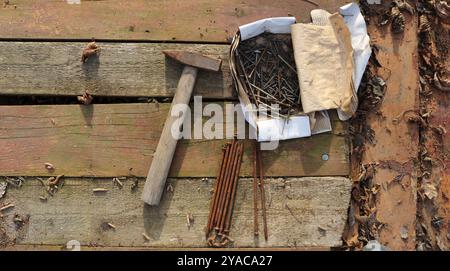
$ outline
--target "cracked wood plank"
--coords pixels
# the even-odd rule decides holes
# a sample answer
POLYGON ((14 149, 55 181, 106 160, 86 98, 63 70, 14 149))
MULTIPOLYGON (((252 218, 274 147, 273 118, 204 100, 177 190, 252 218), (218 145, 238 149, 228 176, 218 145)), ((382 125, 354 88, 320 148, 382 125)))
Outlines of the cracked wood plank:
MULTIPOLYGON (((15 208, 3 214, 4 218, 0 223, 0 227, 5 233, 1 245, 37 245, 48 246, 55 245, 65 249, 67 241, 74 240, 80 241, 82 249, 92 246, 166 248, 199 248, 206 247, 204 229, 209 211, 209 203, 215 180, 202 181, 201 179, 169 179, 167 184, 173 186, 173 191, 166 191, 158 208, 144 205, 140 198, 145 179, 139 179, 138 187, 133 193, 130 189, 133 179, 123 180, 124 186, 122 190, 112 183, 111 179, 97 179, 65 178, 65 184, 53 197, 49 197, 47 202, 40 201, 38 197, 46 193, 37 179, 29 177, 21 189, 9 189, 5 197, 0 203, 9 202, 15 204, 15 208), (16 213, 23 216, 29 216, 29 222, 17 231, 12 218, 16 213), (92 188, 103 187, 110 190, 101 195, 93 195, 92 188), (116 229, 103 230, 101 226, 105 221, 114 224, 116 229), (186 216, 189 212, 195 219, 189 228, 186 223, 186 216), (151 238, 147 243, 142 236, 144 232, 151 238)), ((252 179, 240 179, 238 189, 231 231, 231 236, 235 241, 233 247, 240 248, 263 247, 282 247, 286 248, 309 247, 333 247, 341 245, 341 236, 346 219, 351 186, 351 180, 343 177, 306 177, 302 178, 266 179, 266 192, 268 219, 269 239, 267 244, 262 237, 255 241, 253 235, 253 220, 252 183, 252 179)))
MULTIPOLYGON (((52 176, 58 173, 76 177, 83 176, 105 177, 116 176, 146 176, 166 118, 170 107, 168 103, 152 104, 96 104, 88 106, 70 105, 0 106, 0 148, 2 152, 0 159, 0 176, 52 176), (54 172, 49 172, 43 165, 48 162, 55 166, 54 172)), ((267 176, 349 176, 349 152, 346 137, 346 124, 339 121, 333 113, 333 133, 320 134, 313 137, 282 141, 277 149, 262 153, 267 176), (322 156, 326 152, 329 156, 329 161, 322 161, 322 156)), ((210 140, 204 139, 180 140, 177 147, 169 176, 174 177, 202 177, 215 176, 219 170, 222 147, 226 140, 210 140)), ((246 139, 241 176, 252 176, 252 143, 246 139)), ((224 135, 224 129, 218 126, 218 135, 224 135)), ((225 124, 232 121, 226 119, 225 124)))
POLYGON ((85 64, 81 62, 81 55, 86 43, 74 42, 0 42, 0 71, 2 75, 0 79, 0 94, 9 95, 82 95, 86 89, 96 96, 173 97, 184 65, 176 61, 165 57, 162 50, 182 50, 195 51, 216 58, 223 59, 222 70, 218 72, 199 71, 193 95, 200 95, 205 98, 222 99, 234 99, 228 63, 228 46, 222 45, 143 43, 98 43, 101 49, 99 57, 90 57, 85 64))
POLYGON ((108 0, 100 1, 81 1, 81 4, 68 4, 67 0, 56 1, 52 0, 13 0, 10 5, 0 11, 0 37, 8 39, 27 38, 89 39, 93 37, 97 39, 134 40, 161 40, 219 42, 226 42, 228 37, 233 36, 239 25, 244 24, 267 17, 294 16, 301 22, 309 22, 311 9, 324 8, 333 13, 337 11, 338 7, 348 2, 341 0, 335 1, 313 0, 318 3, 319 7, 305 1, 289 0, 280 1, 262 0, 252 0, 248 1, 230 0, 225 1, 195 0, 187 1, 179 0, 171 1, 157 0, 149 1, 145 0, 119 1, 108 0))

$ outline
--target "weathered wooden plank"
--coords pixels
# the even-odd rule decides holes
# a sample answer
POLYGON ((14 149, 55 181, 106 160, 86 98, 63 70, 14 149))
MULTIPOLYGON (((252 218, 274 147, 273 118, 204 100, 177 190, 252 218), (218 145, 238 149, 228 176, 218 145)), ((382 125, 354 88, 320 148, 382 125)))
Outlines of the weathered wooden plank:
MULTIPOLYGON (((170 104, 98 104, 90 106, 66 105, 15 106, 0 106, 0 148, 2 152, 0 159, 0 176, 46 176, 58 174, 69 176, 124 176, 133 175, 146 177, 170 104), (56 169, 52 172, 47 171, 43 164, 47 162, 52 163, 56 169)), ((333 125, 335 134, 323 134, 301 139, 282 141, 276 150, 262 152, 267 176, 347 176, 349 172, 349 153, 343 123, 335 121, 333 125), (330 158, 323 162, 321 157, 326 152, 330 158)), ((221 150, 225 140, 192 139, 179 141, 169 176, 178 177, 215 176, 220 166, 221 150)), ((252 151, 250 142, 246 142, 241 172, 241 176, 252 176, 252 151)), ((221 127, 217 127, 218 131, 224 132, 221 127)))
POLYGON ((187 50, 199 52, 223 60, 222 71, 216 72, 200 71, 198 77, 194 91, 194 95, 201 95, 205 98, 232 98, 232 89, 228 61, 228 46, 222 45, 178 44, 146 43, 97 43, 101 48, 100 57, 88 59, 86 63, 81 63, 81 53, 86 44, 78 42, 0 42, 0 71, 2 75, 0 79, 0 94, 29 95, 81 95, 87 88, 93 95, 108 96, 152 96, 165 97, 174 96, 183 65, 163 55, 162 50, 187 50))
MULTIPOLYGON (((83 248, 88 245, 168 248, 166 247, 206 247, 206 242, 203 230, 206 224, 214 180, 203 181, 199 179, 169 179, 168 183, 174 188, 166 192, 159 207, 150 207, 139 200, 145 179, 140 179, 138 187, 134 192, 130 190, 132 179, 123 180, 124 186, 121 190, 108 179, 65 179, 65 185, 45 203, 38 198, 45 193, 40 183, 34 178, 28 178, 21 189, 9 189, 1 204, 8 202, 15 204, 14 208, 3 212, 4 217, 0 222, 0 226, 5 232, 2 244, 6 244, 15 238, 15 243, 22 245, 59 245, 63 248, 69 240, 78 240, 83 248), (29 216, 29 222, 17 230, 13 221, 14 214, 29 216), (107 193, 100 195, 94 195, 92 188, 103 187, 109 189, 107 193), (103 222, 109 222, 116 226, 116 230, 103 230, 101 226, 103 222), (195 219, 189 228, 186 223, 186 214, 191 214, 195 219), (143 231, 152 239, 146 243, 142 235, 143 231)), ((262 239, 258 242, 253 238, 253 206, 251 197, 252 181, 248 179, 240 179, 233 217, 231 236, 235 241, 234 247, 299 247, 306 246, 331 247, 341 245, 341 236, 345 222, 350 194, 351 180, 341 177, 307 177, 303 178, 268 179, 266 184, 269 239, 267 243, 262 239)))
MULTIPOLYGON (((405 111, 418 109, 419 95, 417 51, 417 16, 408 16, 404 35, 387 35, 375 25, 369 25, 368 30, 373 43, 379 48, 377 58, 382 66, 380 76, 386 80, 387 87, 384 99, 379 109, 380 114, 374 112, 368 114, 367 123, 375 131, 375 145, 367 145, 363 163, 367 164, 379 162, 404 164, 407 171, 407 165, 412 165, 418 154, 419 136, 418 126, 407 123, 405 119, 395 122, 405 111)), ((377 219, 387 225, 380 231, 380 242, 395 250, 415 250, 416 201, 417 185, 413 170, 399 182, 392 180, 401 173, 394 169, 378 167, 373 180, 382 187, 377 204, 377 219), (401 238, 401 228, 406 227, 409 237, 405 240, 401 238)))
MULTIPOLYGON (((222 248, 214 248, 214 251, 222 251, 226 252, 241 251, 257 252, 262 251, 329 251, 333 248, 328 247, 318 246, 311 247, 303 246, 301 247, 258 247, 250 248, 252 247, 222 248)), ((82 250, 80 246, 80 251, 150 251, 179 251, 181 248, 173 247, 162 248, 160 247, 138 246, 106 246, 92 245, 90 246, 83 246, 82 250)), ((18 244, 20 245, 9 245, 5 247, 0 247, 0 251, 65 251, 69 250, 72 251, 76 251, 74 247, 70 246, 69 248, 63 245, 24 245, 18 244)), ((210 251, 213 249, 208 247, 194 247, 192 248, 183 248, 183 250, 190 251, 210 251)))
POLYGON ((174 40, 224 42, 236 31, 238 26, 249 22, 268 17, 284 16, 293 15, 300 21, 310 21, 310 11, 318 7, 327 9, 331 12, 336 12, 337 8, 348 1, 339 0, 335 1, 314 0, 319 6, 304 1, 290 0, 279 1, 261 0, 240 1, 236 0, 220 1, 199 0, 187 1, 180 0, 172 1, 154 0, 114 1, 110 0, 96 1, 83 1, 78 5, 71 5, 67 3, 75 1, 33 0, 15 0, 0 12, 0 38, 79 38, 88 39, 92 37, 103 39, 174 40))
MULTIPOLYGON (((433 86, 429 86, 432 90, 431 94, 421 98, 422 112, 431 112, 427 120, 430 126, 426 127, 422 130, 422 136, 424 143, 424 147, 427 151, 426 156, 432 159, 430 170, 426 168, 421 172, 429 171, 430 175, 425 175, 422 179, 420 190, 425 187, 425 182, 436 187, 437 196, 431 200, 425 199, 420 202, 419 211, 421 215, 420 222, 428 228, 427 237, 430 238, 434 249, 448 250, 450 247, 450 206, 449 198, 450 194, 450 138, 447 134, 450 129, 450 114, 448 113, 450 102, 450 97, 449 93, 438 89, 433 86), (443 224, 439 229, 435 227, 434 219, 439 217, 442 218, 443 224), (445 133, 439 134, 437 129, 443 129, 445 133)), ((437 49, 445 44, 437 38, 450 32, 450 25, 442 24, 435 27, 432 29, 433 43, 429 48, 438 58, 442 59, 442 66, 443 74, 450 74, 450 54, 437 49)), ((422 86, 425 91, 429 89, 422 86)), ((422 189, 421 193, 426 192, 422 189)))

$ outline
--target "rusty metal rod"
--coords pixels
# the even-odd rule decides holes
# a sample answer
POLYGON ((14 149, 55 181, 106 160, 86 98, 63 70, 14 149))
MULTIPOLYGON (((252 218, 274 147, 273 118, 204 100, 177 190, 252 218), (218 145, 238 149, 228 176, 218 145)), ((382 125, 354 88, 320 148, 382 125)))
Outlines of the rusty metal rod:
POLYGON ((253 165, 253 198, 254 218, 254 235, 257 236, 259 235, 258 214, 258 187, 257 166, 257 150, 258 144, 256 140, 255 141, 253 151, 254 162, 253 165))
POLYGON ((217 216, 218 218, 219 205, 222 195, 225 182, 225 176, 229 159, 230 157, 231 148, 231 144, 228 143, 226 146, 225 153, 225 158, 223 162, 223 169, 220 186, 218 187, 217 194, 216 205, 215 205, 212 219, 211 224, 211 230, 216 226, 217 216))
POLYGON ((237 164, 239 152, 239 144, 238 142, 235 138, 233 142, 236 146, 235 150, 233 154, 233 158, 231 166, 229 169, 230 173, 229 178, 229 180, 227 184, 225 196, 225 203, 224 201, 222 216, 220 220, 219 227, 219 233, 222 233, 224 228, 225 221, 227 214, 230 201, 232 187, 235 176, 235 169, 237 168, 237 164))
POLYGON ((222 150, 221 166, 219 172, 216 182, 215 186, 214 193, 211 200, 210 209, 206 230, 206 236, 208 236, 212 228, 212 219, 217 203, 218 193, 218 189, 221 185, 222 181, 222 176, 224 169, 224 165, 226 150, 226 145, 222 150))
POLYGON ((260 182, 261 202, 263 219, 264 237, 267 242, 268 239, 268 234, 267 221, 266 206, 265 197, 264 178, 264 173, 262 159, 260 148, 259 144, 258 143, 257 153, 258 161, 260 176, 260 182))
POLYGON ((227 189, 226 200, 224 207, 224 212, 221 220, 220 227, 220 233, 223 233, 224 228, 227 217, 230 210, 229 208, 231 200, 232 190, 233 189, 236 175, 236 170, 238 167, 239 156, 241 147, 241 144, 236 140, 237 147, 235 155, 235 158, 232 165, 231 172, 230 180, 229 185, 227 189))
POLYGON ((240 146, 240 148, 238 154, 238 166, 235 173, 235 177, 233 185, 233 187, 231 195, 231 200, 228 213, 227 212, 227 217, 224 231, 227 235, 230 231, 231 224, 232 218, 232 216, 234 208, 237 190, 238 182, 239 182, 240 172, 242 161, 244 145, 241 141, 240 146))
POLYGON ((231 171, 230 173, 230 168, 232 164, 233 160, 235 156, 236 147, 236 143, 234 140, 231 145, 230 155, 227 164, 225 175, 224 184, 223 188, 221 192, 218 208, 218 213, 216 217, 215 224, 214 222, 216 231, 219 231, 220 227, 220 223, 224 210, 225 199, 226 189, 228 186, 230 179, 231 171))

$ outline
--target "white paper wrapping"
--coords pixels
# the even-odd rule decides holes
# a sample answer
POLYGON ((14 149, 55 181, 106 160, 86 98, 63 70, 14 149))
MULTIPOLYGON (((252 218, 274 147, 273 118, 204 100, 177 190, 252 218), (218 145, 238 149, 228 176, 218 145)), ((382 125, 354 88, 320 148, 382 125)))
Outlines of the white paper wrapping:
POLYGON ((372 52, 370 46, 370 39, 367 33, 366 23, 357 3, 351 3, 344 6, 340 7, 340 13, 344 18, 345 22, 348 27, 351 34, 351 41, 353 49, 354 69, 354 74, 353 79, 355 88, 357 91, 360 84, 366 67, 372 52))
MULTIPOLYGON (((287 122, 283 119, 277 119, 273 118, 267 119, 259 119, 255 121, 251 110, 241 101, 242 110, 247 121, 251 125, 255 128, 258 127, 258 131, 257 140, 260 142, 282 140, 311 136, 311 130, 308 116, 293 116, 287 122)), ((252 38, 266 32, 277 34, 287 34, 291 33, 290 26, 296 22, 296 17, 276 17, 274 18, 268 18, 256 21, 239 27, 241 37, 241 41, 252 38)))
POLYGON ((272 18, 268 18, 256 21, 239 27, 240 32, 242 41, 252 38, 261 34, 265 32, 268 32, 276 34, 286 34, 291 33, 290 26, 296 22, 295 17, 276 17, 272 18))
MULTIPOLYGON (((362 77, 371 54, 370 41, 364 19, 357 4, 351 3, 340 8, 339 12, 343 16, 351 34, 351 41, 353 50, 354 68, 353 80, 356 90, 359 87, 362 77)), ((254 112, 245 106, 245 104, 241 101, 242 110, 248 123, 255 128, 258 127, 259 133, 257 137, 258 141, 283 140, 302 137, 307 137, 311 135, 311 130, 308 116, 299 116, 291 117, 289 122, 279 119, 254 120, 254 112)), ((287 34, 291 33, 291 25, 297 22, 295 17, 277 17, 273 18, 268 18, 256 21, 239 27, 241 38, 242 41, 259 35, 265 32, 277 34, 287 34)), ((329 126, 326 122, 323 126, 329 126)), ((321 131, 328 131, 328 128, 321 131)))

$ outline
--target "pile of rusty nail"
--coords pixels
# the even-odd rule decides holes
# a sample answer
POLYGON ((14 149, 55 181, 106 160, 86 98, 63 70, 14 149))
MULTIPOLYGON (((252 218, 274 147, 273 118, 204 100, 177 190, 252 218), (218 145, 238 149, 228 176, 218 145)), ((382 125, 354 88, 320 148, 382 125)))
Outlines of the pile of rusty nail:
POLYGON ((252 103, 258 107, 264 106, 270 110, 275 105, 279 105, 280 112, 280 116, 285 117, 301 111, 298 79, 292 46, 291 35, 287 34, 278 34, 264 33, 253 38, 240 42, 235 55, 237 61, 236 68, 244 88, 252 103))
POLYGON ((224 147, 222 157, 222 163, 217 180, 211 202, 210 212, 206 229, 206 236, 209 246, 214 247, 224 247, 233 241, 229 236, 231 225, 233 209, 236 196, 237 187, 243 154, 243 141, 233 140, 231 144, 227 143, 224 147))

